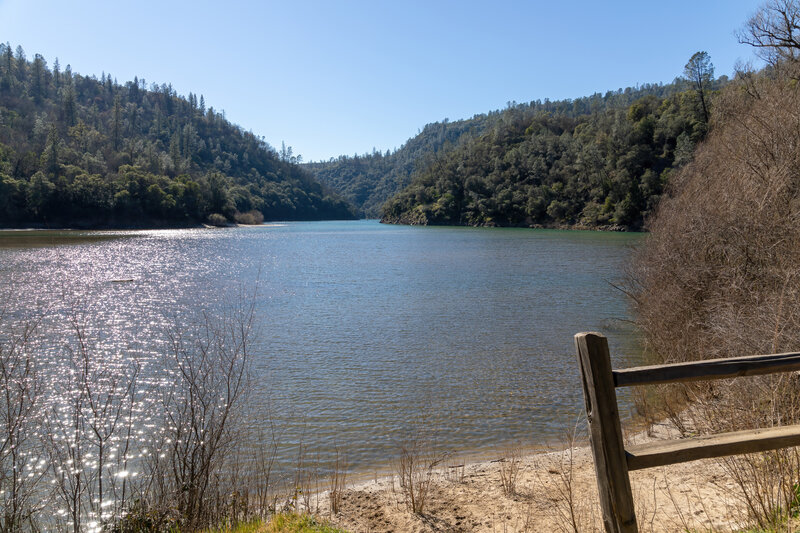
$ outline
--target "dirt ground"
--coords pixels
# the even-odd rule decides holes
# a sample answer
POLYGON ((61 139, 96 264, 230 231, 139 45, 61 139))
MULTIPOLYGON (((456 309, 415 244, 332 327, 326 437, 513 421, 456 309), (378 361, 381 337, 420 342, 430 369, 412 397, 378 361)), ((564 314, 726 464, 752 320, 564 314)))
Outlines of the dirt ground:
MULTIPOLYGON (((496 459, 464 464, 453 457, 434 473, 422 514, 411 513, 397 475, 349 485, 342 495, 339 514, 331 516, 329 498, 324 493, 319 501, 320 513, 352 533, 371 532, 572 532, 574 523, 580 531, 603 531, 592 459, 589 448, 579 447, 552 452, 526 453, 509 450, 499 451, 496 459), (513 493, 505 493, 501 481, 503 472, 509 473, 514 455, 518 457, 518 473, 513 493)), ((736 486, 716 460, 707 460, 633 472, 631 478, 640 532, 709 531, 731 531, 746 526, 746 516, 736 497, 736 486)), ((652 434, 633 437, 638 441, 654 438, 652 434)))

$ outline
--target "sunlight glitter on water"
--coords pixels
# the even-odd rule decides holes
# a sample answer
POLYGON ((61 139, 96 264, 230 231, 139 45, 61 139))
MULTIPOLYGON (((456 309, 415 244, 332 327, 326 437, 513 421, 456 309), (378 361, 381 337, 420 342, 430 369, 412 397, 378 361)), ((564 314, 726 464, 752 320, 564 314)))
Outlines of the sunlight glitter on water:
MULTIPOLYGON (((571 337, 580 330, 604 330, 628 317, 625 301, 606 282, 618 279, 636 235, 530 230, 394 227, 362 222, 272 224, 251 228, 92 232, 26 232, 25 240, 0 233, 0 304, 10 321, 41 320, 42 335, 30 348, 43 365, 49 417, 36 432, 64 455, 43 459, 42 450, 26 452, 24 463, 35 477, 103 470, 112 492, 137 475, 140 462, 160 455, 159 411, 165 392, 175 376, 163 359, 170 346, 166 333, 176 324, 192 324, 201 310, 221 310, 257 284, 256 308, 258 339, 254 348, 250 427, 255 431, 269 421, 281 430, 278 469, 290 470, 299 443, 323 457, 345 448, 351 468, 360 470, 385 467, 401 441, 415 431, 431 432, 448 449, 478 451, 512 440, 540 443, 559 436, 575 419, 581 405, 571 337), (95 434, 108 430, 110 446, 101 463, 94 450, 75 451, 75 400, 87 375, 96 395, 115 408, 128 392, 124 385, 134 379, 133 396, 111 430, 100 414, 82 414, 81 423, 95 434), (130 428, 123 438, 118 427, 130 428)), ((608 332, 613 354, 631 353, 632 331, 623 326, 608 332)), ((96 504, 98 520, 109 506, 103 498, 96 504)))

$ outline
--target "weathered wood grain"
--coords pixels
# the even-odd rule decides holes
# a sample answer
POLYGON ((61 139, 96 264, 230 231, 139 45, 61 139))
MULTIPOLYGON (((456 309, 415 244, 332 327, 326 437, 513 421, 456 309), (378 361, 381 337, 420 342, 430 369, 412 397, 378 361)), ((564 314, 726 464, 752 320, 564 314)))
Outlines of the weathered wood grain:
POLYGON ((705 360, 671 364, 637 367, 612 371, 615 387, 621 387, 667 383, 730 378, 742 376, 751 376, 790 371, 800 370, 800 353, 788 353, 705 360))
POLYGON ((597 333, 580 333, 575 336, 576 350, 581 371, 587 417, 589 422, 590 440, 595 466, 604 524, 607 533, 638 533, 630 483, 619 418, 618 408, 607 341, 606 337, 597 333))
POLYGON ((627 447, 626 452, 628 470, 632 471, 708 458, 759 452, 793 446, 800 446, 800 424, 773 428, 748 430, 686 439, 653 442, 627 447))

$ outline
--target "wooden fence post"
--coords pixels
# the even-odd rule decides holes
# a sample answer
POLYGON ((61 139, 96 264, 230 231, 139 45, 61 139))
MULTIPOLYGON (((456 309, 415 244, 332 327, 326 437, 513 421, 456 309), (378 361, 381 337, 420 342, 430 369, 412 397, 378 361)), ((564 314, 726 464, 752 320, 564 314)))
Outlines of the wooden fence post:
POLYGON ((633 501, 621 430, 612 369, 606 337, 598 333, 587 332, 574 335, 575 343, 582 379, 591 446, 594 460, 604 525, 607 533, 638 533, 633 501))

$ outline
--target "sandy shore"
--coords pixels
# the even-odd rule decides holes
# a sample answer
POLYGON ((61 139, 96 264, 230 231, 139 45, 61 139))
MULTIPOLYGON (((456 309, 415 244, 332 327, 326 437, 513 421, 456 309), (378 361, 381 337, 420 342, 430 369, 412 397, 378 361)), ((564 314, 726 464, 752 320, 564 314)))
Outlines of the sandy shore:
MULTIPOLYGON (((331 517, 328 495, 323 493, 318 501, 319 512, 350 532, 503 532, 574 531, 573 522, 583 531, 603 531, 592 459, 588 447, 576 447, 547 453, 524 453, 508 450, 498 451, 496 459, 460 465, 457 458, 450 458, 444 467, 435 471, 422 516, 410 512, 396 475, 349 485, 343 493, 339 514, 331 517), (502 488, 501 475, 511 464, 508 458, 519 453, 519 471, 514 493, 508 495, 502 488)), ((708 531, 735 531, 746 524, 746 517, 736 497, 736 486, 716 461, 710 460, 633 472, 631 478, 641 532, 708 531)), ((668 436, 667 428, 662 428, 653 435, 639 434, 630 439, 637 442, 668 436)))

